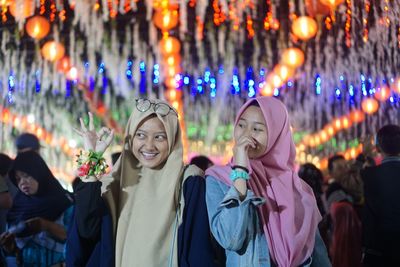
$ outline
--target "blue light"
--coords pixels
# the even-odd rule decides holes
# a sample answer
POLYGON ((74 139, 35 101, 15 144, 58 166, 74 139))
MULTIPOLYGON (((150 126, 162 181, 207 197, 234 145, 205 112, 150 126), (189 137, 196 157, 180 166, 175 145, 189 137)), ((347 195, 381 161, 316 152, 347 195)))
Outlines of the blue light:
POLYGON ((205 93, 204 92, 203 89, 204 88, 200 85, 197 86, 197 91, 201 94, 205 93))
POLYGON ((253 80, 249 80, 248 85, 249 83, 249 87, 250 87, 254 86, 255 82, 253 80))
POLYGON ((200 78, 197 79, 197 84, 200 85, 202 84, 202 79, 200 78))
POLYGON ((180 74, 176 74, 175 76, 175 80, 178 82, 182 80, 183 78, 184 77, 180 74))
POLYGON ((222 64, 219 68, 218 73, 220 74, 224 74, 224 70, 222 64))
POLYGON ((215 91, 211 91, 210 93, 210 97, 215 98, 216 96, 216 92, 215 91))
POLYGON ((354 89, 352 85, 350 85, 349 88, 349 95, 353 97, 354 95, 354 89))
POLYGON ((159 70, 159 65, 157 64, 155 64, 154 67, 155 70, 159 70))
POLYGON ((155 70, 154 73, 155 76, 159 76, 160 74, 161 73, 157 70, 155 70))
POLYGON ((155 78, 154 80, 153 78, 153 83, 156 84, 160 83, 159 82, 159 80, 155 78))
POLYGON ((390 98, 389 98, 391 103, 394 103, 395 101, 392 95, 390 98))
POLYGON ((101 66, 98 71, 99 74, 100 72, 100 74, 104 72, 104 70, 101 66))
POLYGON ((212 77, 211 79, 210 77, 210 82, 215 84, 216 83, 216 79, 212 77))
POLYGON ((145 72, 145 68, 146 66, 144 62, 142 60, 139 65, 140 71, 142 73, 144 73, 145 72))
POLYGON ((13 88, 15 86, 14 77, 13 76, 9 76, 9 88, 13 88))
POLYGON ((189 77, 185 76, 183 80, 184 80, 184 84, 187 85, 188 85, 190 81, 189 77))
POLYGON ((288 81, 287 85, 288 87, 292 87, 293 86, 293 82, 292 81, 288 81))
POLYGON ((215 89, 216 88, 216 84, 215 83, 211 83, 210 86, 211 89, 215 89))
POLYGON ((279 96, 280 93, 278 88, 275 88, 274 91, 274 96, 279 96))
POLYGON ((316 90, 315 88, 316 95, 320 95, 322 90, 321 87, 322 80, 319 75, 319 74, 316 75, 317 79, 316 77, 316 83, 315 81, 316 90))
POLYGON ((362 79, 360 80, 364 82, 365 80, 365 77, 362 73, 360 77, 362 79))
POLYGON ((343 81, 344 80, 344 76, 342 74, 340 77, 340 81, 343 81))
POLYGON ((264 76, 265 74, 265 70, 262 68, 259 73, 261 75, 259 76, 264 76))
POLYGON ((40 80, 36 79, 35 83, 35 87, 36 89, 35 88, 36 93, 40 92, 41 89, 40 80))
POLYGON ((338 96, 340 96, 341 93, 339 89, 337 88, 336 87, 335 94, 338 96))
POLYGON ((7 99, 9 104, 15 103, 14 102, 14 100, 13 95, 11 91, 9 91, 8 94, 7 99))
POLYGON ((249 91, 248 96, 250 97, 254 97, 255 96, 255 92, 254 88, 249 88, 249 91))
POLYGON ((104 66, 105 66, 103 62, 100 63, 100 68, 104 68, 104 66))
POLYGON ((129 68, 130 67, 131 67, 133 63, 130 59, 127 64, 129 68))
POLYGON ((89 62, 85 62, 84 66, 85 68, 89 68, 89 62))
POLYGON ((261 81, 258 85, 259 88, 262 88, 264 85, 263 81, 262 83, 261 81))
POLYGON ((210 72, 209 70, 206 70, 204 76, 204 80, 207 84, 209 82, 211 73, 210 72))

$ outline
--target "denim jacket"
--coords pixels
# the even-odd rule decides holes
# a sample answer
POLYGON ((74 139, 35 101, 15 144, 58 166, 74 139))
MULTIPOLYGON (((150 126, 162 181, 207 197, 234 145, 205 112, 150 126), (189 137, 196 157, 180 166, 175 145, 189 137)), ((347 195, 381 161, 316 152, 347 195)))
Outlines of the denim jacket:
MULTIPOLYGON (((241 201, 238 192, 234 186, 230 187, 211 176, 207 176, 206 183, 206 199, 210 225, 211 230, 215 238, 225 250, 227 259, 226 264, 227 267, 275 267, 274 263, 271 261, 266 237, 260 223, 257 212, 257 206, 266 202, 263 198, 255 196, 251 190, 248 190, 245 199, 241 201)), ((315 245, 312 256, 301 265, 303 267, 331 267, 325 246, 317 230, 315 245)))

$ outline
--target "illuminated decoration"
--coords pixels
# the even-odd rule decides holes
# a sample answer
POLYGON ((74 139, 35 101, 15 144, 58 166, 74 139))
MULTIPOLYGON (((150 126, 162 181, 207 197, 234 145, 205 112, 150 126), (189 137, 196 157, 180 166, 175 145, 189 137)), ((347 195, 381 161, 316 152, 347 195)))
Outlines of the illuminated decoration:
POLYGON ((352 126, 352 122, 351 121, 347 116, 343 116, 341 119, 341 126, 343 129, 347 129, 351 127, 352 126))
POLYGON ((179 54, 170 54, 165 57, 165 62, 166 62, 168 66, 175 66, 179 64, 180 64, 181 59, 179 54))
POLYGON ((396 78, 393 83, 392 86, 392 90, 398 94, 400 94, 400 78, 396 78))
POLYGON ((25 27, 28 34, 30 36, 35 39, 39 40, 45 37, 49 33, 50 29, 50 24, 48 20, 44 17, 40 16, 35 16, 28 19, 25 27))
POLYGON ((274 88, 268 83, 264 83, 264 84, 261 89, 260 94, 263 96, 273 96, 274 92, 274 88))
POLYGON ((374 113, 378 110, 379 106, 378 102, 375 99, 371 98, 366 98, 361 102, 362 109, 365 113, 370 114, 370 115, 374 113))
POLYGON ((273 72, 277 74, 281 79, 282 81, 286 81, 293 76, 295 70, 287 66, 282 64, 279 64, 274 67, 273 72))
POLYGON ((70 156, 74 156, 76 152, 74 149, 69 146, 64 146, 63 138, 57 139, 52 138, 52 134, 39 125, 34 123, 33 119, 28 119, 28 116, 26 116, 10 112, 7 108, 0 107, 1 112, 0 121, 5 124, 12 124, 12 126, 20 130, 20 132, 29 132, 36 135, 38 139, 45 142, 53 147, 58 147, 62 148, 62 152, 70 156))
POLYGON ((69 57, 65 56, 64 57, 60 59, 57 63, 57 70, 61 72, 66 73, 70 70, 71 66, 71 61, 69 57))
POLYGON ((342 129, 343 128, 342 124, 341 119, 335 119, 333 122, 333 126, 336 131, 338 131, 342 129))
POLYGON ((49 41, 44 44, 41 50, 42 56, 47 60, 52 61, 56 61, 60 59, 64 56, 65 50, 64 46, 62 44, 55 41, 49 41))
POLYGON ((154 22, 154 23, 158 28, 164 31, 167 31, 177 26, 179 18, 178 15, 178 11, 176 10, 164 9, 162 10, 157 10, 153 18, 154 22))
POLYGON ((335 10, 337 6, 343 3, 345 1, 343 0, 319 0, 321 3, 325 5, 330 7, 332 9, 330 10, 335 10))
POLYGON ((76 67, 71 67, 67 73, 66 74, 66 78, 69 80, 77 80, 78 78, 78 71, 76 67))
POLYGON ((363 121, 364 121, 365 117, 364 113, 362 111, 358 110, 353 110, 350 114, 350 118, 353 123, 359 123, 363 121))
POLYGON ((315 37, 316 34, 318 30, 317 22, 312 18, 308 16, 300 16, 294 20, 292 24, 292 28, 291 28, 294 35, 298 38, 304 41, 306 41, 314 37, 315 37))
POLYGON ((33 0, 24 0, 22 1, 16 0, 10 2, 10 4, 9 9, 11 14, 17 21, 26 19, 28 17, 32 15, 33 15, 35 8, 35 1, 33 0))
POLYGON ((292 47, 293 48, 289 48, 283 51, 281 59, 281 61, 283 64, 288 66, 294 68, 300 67, 304 62, 304 54, 302 50, 298 48, 292 47))
POLYGON ((388 100, 390 96, 390 89, 386 86, 382 86, 378 88, 377 89, 374 95, 377 100, 384 102, 388 100))
MULTIPOLYGON (((190 140, 204 142, 204 146, 211 149, 220 137, 212 131, 217 126, 230 123, 241 102, 260 94, 275 96, 287 106, 290 115, 296 123, 295 131, 307 131, 295 142, 303 146, 306 159, 324 158, 328 153, 344 150, 343 143, 357 135, 371 133, 384 123, 400 123, 395 114, 399 107, 399 90, 395 90, 393 74, 398 75, 396 62, 399 52, 400 30, 397 13, 400 9, 397 1, 347 1, 329 15, 324 11, 314 11, 322 34, 307 44, 286 31, 298 16, 309 13, 308 1, 221 1, 174 1, 176 8, 172 9, 168 0, 144 1, 112 0, 76 1, 34 0, 35 12, 51 21, 52 38, 64 44, 71 62, 60 69, 62 59, 46 63, 35 51, 47 41, 31 42, 23 28, 26 24, 10 15, 9 6, 0 0, 0 9, 2 16, 2 41, 12 40, 12 45, 7 47, 2 59, 5 63, 1 70, 4 104, 12 110, 22 110, 35 115, 38 123, 49 120, 39 114, 55 101, 59 104, 59 112, 52 109, 47 114, 63 113, 72 119, 67 125, 76 124, 76 117, 88 110, 95 110, 104 124, 110 123, 111 117, 118 126, 125 126, 133 96, 166 98, 178 109, 180 120, 198 123, 205 134, 190 140), (275 63, 289 65, 278 59, 287 47, 292 45, 301 48, 307 55, 298 66, 289 66, 297 72, 288 80, 281 75, 282 87, 278 88, 269 75, 276 71, 275 63), (366 121, 366 114, 361 109, 361 101, 366 98, 377 98, 379 94, 377 88, 386 82, 392 90, 388 100, 380 103, 379 111, 366 121), (171 33, 152 25, 155 14, 166 9, 177 11, 179 20, 171 33), (181 49, 178 53, 162 53, 159 41, 172 35, 179 41, 181 49), (312 148, 301 139, 306 135, 312 136, 312 148), (335 130, 333 121, 340 118, 342 129, 335 130), (66 76, 73 65, 76 69, 75 76, 66 76), (273 16, 283 10, 288 10, 285 16, 273 16), (361 113, 357 118, 351 116, 355 109, 361 113), (345 116, 350 120, 347 131, 345 116), (345 81, 337 82, 337 78, 343 76, 345 81), (248 41, 254 31, 256 38, 248 41)), ((13 134, 9 128, 1 129, 0 135, 7 137, 13 134)), ((56 126, 54 137, 60 132, 65 132, 65 126, 56 126)), ((14 119, 15 126, 27 124, 26 120, 14 119)), ((313 6, 320 5, 321 1, 312 1, 313 6)), ((19 4, 27 1, 15 0, 19 4)), ((10 147, 1 148, 8 152, 10 147)), ((220 156, 225 150, 218 150, 220 156)))
POLYGON ((305 7, 308 15, 314 17, 320 15, 324 16, 325 15, 329 15, 331 11, 329 6, 322 3, 321 2, 320 0, 305 0, 305 7))
POLYGON ((168 54, 176 54, 180 52, 181 46, 181 45, 178 39, 174 37, 169 36, 167 37, 163 37, 161 41, 160 40, 160 45, 161 53, 165 55, 168 54))
POLYGON ((271 84, 274 88, 278 88, 282 86, 284 81, 282 79, 279 75, 275 73, 270 73, 272 74, 268 75, 266 82, 271 84))

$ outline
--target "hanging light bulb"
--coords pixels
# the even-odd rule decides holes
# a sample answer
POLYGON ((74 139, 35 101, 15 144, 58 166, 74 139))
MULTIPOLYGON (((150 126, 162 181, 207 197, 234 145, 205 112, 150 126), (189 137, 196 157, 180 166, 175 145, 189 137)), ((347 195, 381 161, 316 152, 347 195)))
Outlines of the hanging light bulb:
POLYGON ((302 40, 306 41, 312 38, 316 35, 318 29, 317 22, 312 18, 308 16, 300 16, 293 21, 292 26, 292 31, 295 36, 302 40))

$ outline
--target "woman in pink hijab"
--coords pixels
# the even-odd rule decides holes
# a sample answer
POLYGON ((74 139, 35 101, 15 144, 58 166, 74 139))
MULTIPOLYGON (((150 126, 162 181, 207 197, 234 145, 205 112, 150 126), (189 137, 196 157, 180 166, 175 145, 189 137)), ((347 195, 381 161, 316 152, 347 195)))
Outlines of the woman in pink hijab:
POLYGON ((249 101, 241 108, 235 121, 234 134, 235 145, 233 151, 233 158, 229 166, 214 166, 206 171, 206 197, 211 229, 215 238, 225 249, 227 260, 227 266, 266 266, 292 267, 303 266, 311 266, 320 267, 331 266, 326 249, 318 232, 317 226, 321 218, 312 190, 309 186, 298 177, 294 169, 295 149, 290 129, 288 114, 284 105, 276 98, 260 97, 249 101))

